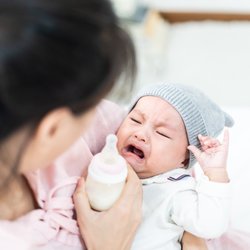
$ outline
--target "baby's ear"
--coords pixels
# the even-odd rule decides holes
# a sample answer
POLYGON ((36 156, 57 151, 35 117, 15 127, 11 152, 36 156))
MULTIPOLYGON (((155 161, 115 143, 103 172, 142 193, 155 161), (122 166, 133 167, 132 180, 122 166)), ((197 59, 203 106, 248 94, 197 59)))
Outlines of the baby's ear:
POLYGON ((184 168, 185 167, 188 166, 189 160, 189 158, 185 159, 182 163, 184 168))

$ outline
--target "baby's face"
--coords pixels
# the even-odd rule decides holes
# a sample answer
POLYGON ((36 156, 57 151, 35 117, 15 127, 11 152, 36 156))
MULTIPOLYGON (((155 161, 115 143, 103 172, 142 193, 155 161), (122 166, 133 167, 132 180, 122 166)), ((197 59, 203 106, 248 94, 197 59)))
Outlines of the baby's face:
POLYGON ((150 96, 140 98, 133 110, 130 112, 121 125, 117 133, 118 139, 118 149, 120 153, 134 169, 140 178, 145 178, 160 174, 176 168, 184 166, 183 162, 188 158, 188 154, 187 150, 188 142, 184 124, 179 114, 169 103, 158 97, 150 96))

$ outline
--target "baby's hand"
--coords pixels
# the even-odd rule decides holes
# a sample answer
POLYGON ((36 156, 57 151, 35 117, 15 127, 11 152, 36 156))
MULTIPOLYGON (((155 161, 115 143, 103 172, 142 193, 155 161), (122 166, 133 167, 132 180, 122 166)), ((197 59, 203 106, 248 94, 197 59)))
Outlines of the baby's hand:
POLYGON ((195 156, 197 160, 204 172, 210 179, 210 180, 219 181, 228 181, 227 173, 226 170, 228 150, 229 140, 229 135, 228 130, 225 130, 224 134, 224 138, 221 144, 217 139, 206 136, 199 135, 198 137, 200 141, 201 145, 201 150, 196 147, 192 145, 188 146, 188 148, 195 156))

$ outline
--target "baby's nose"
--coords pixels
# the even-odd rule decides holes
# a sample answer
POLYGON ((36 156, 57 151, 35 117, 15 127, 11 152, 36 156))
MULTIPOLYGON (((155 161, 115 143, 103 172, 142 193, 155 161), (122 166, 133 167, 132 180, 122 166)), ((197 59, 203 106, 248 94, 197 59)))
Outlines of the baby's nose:
POLYGON ((135 138, 139 141, 142 141, 146 143, 148 140, 147 136, 145 131, 138 131, 138 132, 134 134, 135 138))

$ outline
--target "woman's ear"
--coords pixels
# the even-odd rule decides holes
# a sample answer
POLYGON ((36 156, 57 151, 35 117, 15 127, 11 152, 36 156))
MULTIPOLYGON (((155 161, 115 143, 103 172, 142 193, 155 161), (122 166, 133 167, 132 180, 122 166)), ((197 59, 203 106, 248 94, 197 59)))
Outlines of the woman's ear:
POLYGON ((41 121, 36 130, 35 135, 35 139, 38 139, 40 143, 44 144, 44 146, 48 144, 52 140, 60 133, 60 135, 63 131, 62 130, 66 129, 67 125, 67 124, 72 116, 72 112, 67 108, 58 108, 48 113, 41 121))
MULTIPOLYGON (((36 141, 37 148, 44 157, 45 159, 49 156, 60 154, 68 148, 76 139, 80 137, 82 131, 84 126, 82 121, 85 119, 81 119, 81 115, 77 116, 73 114, 71 110, 67 108, 58 108, 47 114, 42 120, 38 126, 36 132, 34 136, 34 140, 36 141)), ((83 115, 85 118, 86 114, 83 115)))
POLYGON ((79 118, 72 113, 68 108, 59 108, 52 111, 45 115, 38 125, 33 135, 27 148, 26 153, 23 160, 23 166, 22 170, 24 173, 27 169, 31 170, 40 167, 46 167, 52 162, 70 146, 80 135, 79 131, 80 129, 79 118))
POLYGON ((94 116, 95 110, 94 108, 87 111, 82 114, 76 115, 69 109, 65 107, 56 109, 50 112, 41 120, 36 129, 33 135, 27 148, 23 162, 23 166, 22 171, 24 172, 28 169, 30 170, 48 166, 52 162, 61 154, 71 146, 82 134, 86 130, 94 116))

